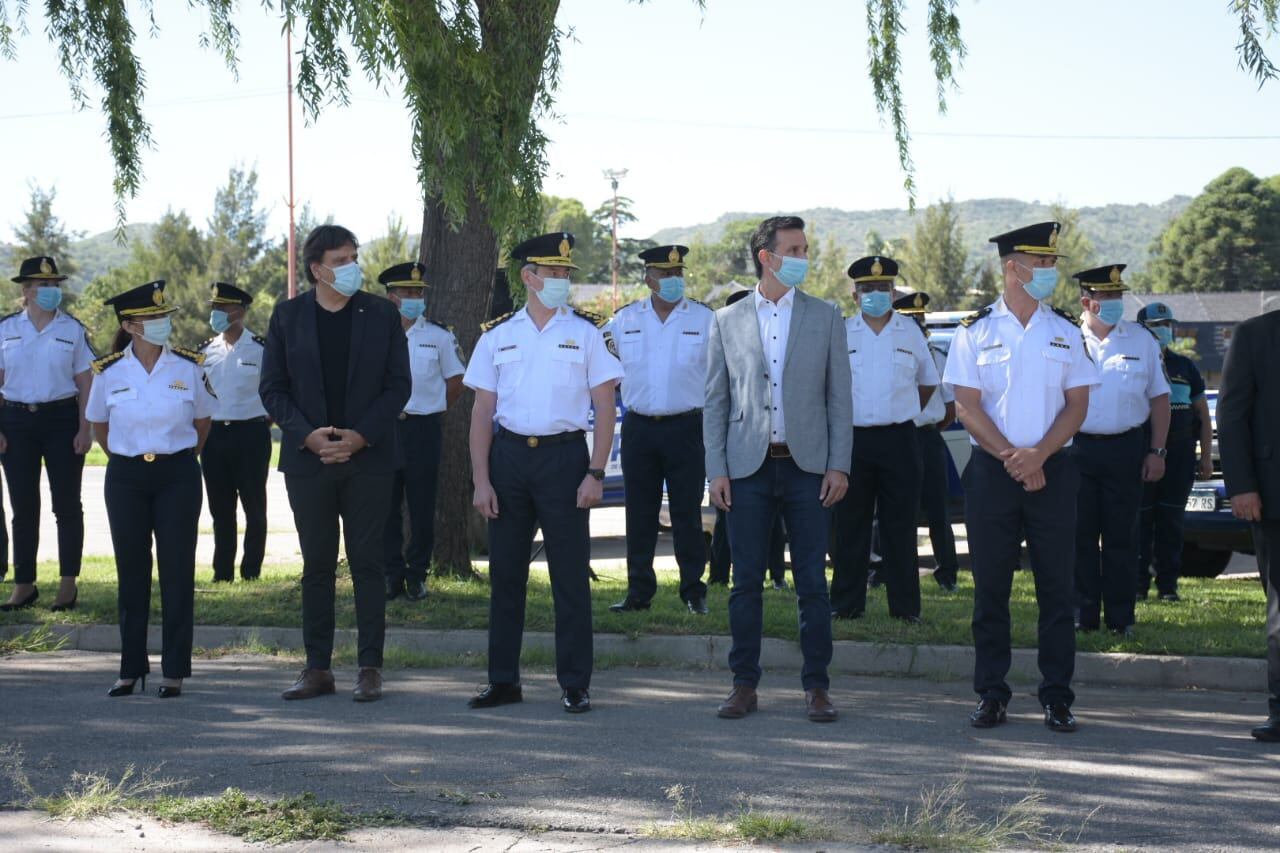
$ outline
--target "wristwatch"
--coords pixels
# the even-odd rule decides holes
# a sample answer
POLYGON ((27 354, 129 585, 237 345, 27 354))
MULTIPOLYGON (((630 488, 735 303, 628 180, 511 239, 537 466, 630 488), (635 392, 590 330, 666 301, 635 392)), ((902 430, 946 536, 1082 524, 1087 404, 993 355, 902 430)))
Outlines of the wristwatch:
POLYGON ((587 473, 598 481, 603 481, 606 473, 604 469, 590 469, 589 467, 587 473))
POLYGON ((1160 448, 1150 447, 1147 453, 1156 455, 1158 458, 1165 459, 1167 456, 1167 448, 1160 448))

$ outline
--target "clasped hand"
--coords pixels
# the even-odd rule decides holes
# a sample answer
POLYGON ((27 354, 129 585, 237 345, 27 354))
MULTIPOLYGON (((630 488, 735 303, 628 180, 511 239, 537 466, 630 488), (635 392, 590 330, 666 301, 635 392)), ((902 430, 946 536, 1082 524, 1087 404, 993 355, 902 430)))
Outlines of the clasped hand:
POLYGON ((312 431, 305 440, 305 446, 319 457, 323 464, 339 464, 348 462, 355 453, 367 446, 367 441, 355 430, 325 426, 312 431))
POLYGON ((1023 486, 1026 491, 1033 492, 1044 488, 1046 480, 1043 470, 1044 457, 1041 451, 1034 447, 1030 448, 1009 448, 1000 452, 999 456, 1003 461, 1006 472, 1023 486))

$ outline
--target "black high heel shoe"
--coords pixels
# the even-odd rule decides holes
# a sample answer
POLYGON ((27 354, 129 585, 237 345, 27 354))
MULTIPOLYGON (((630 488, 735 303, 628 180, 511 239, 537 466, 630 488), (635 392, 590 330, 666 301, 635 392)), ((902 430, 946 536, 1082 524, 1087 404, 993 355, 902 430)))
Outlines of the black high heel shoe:
POLYGON ((31 593, 25 598, 16 602, 0 604, 0 611, 8 612, 28 608, 34 605, 39 595, 38 588, 33 588, 31 593))
POLYGON ((133 695, 136 685, 137 687, 141 681, 140 690, 145 693, 145 684, 146 674, 134 679, 127 684, 118 683, 112 686, 107 693, 109 697, 116 697, 133 695))
POLYGON ((50 612, 57 612, 70 611, 75 609, 78 601, 78 589, 77 589, 71 600, 67 602, 60 603, 56 602, 50 606, 50 612))
POLYGON ((178 698, 181 694, 181 679, 174 679, 179 683, 175 684, 161 684, 158 690, 158 694, 160 698, 178 698))

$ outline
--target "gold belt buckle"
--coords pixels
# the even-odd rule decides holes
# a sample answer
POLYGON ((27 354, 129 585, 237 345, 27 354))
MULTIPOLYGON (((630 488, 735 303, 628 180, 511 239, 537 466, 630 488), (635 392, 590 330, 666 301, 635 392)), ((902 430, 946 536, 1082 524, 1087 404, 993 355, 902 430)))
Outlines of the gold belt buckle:
POLYGON ((528 436, 526 442, 528 447, 533 448, 538 447, 539 443, 538 437, 534 436, 528 436))
POLYGON ((408 416, 407 413, 402 411, 398 416, 399 421, 400 420, 406 420, 408 416))
POLYGON ((147 453, 143 455, 144 461, 149 463, 155 461, 156 457, 156 453, 147 453))
POLYGON ((27 407, 28 411, 32 413, 36 413, 40 407, 36 404, 28 404, 27 407))

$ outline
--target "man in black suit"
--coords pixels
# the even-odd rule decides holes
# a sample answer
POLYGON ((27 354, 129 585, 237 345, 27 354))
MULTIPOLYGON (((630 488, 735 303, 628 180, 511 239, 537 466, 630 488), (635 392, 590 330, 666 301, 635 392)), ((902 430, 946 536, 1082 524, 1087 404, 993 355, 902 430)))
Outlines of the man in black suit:
POLYGON ((1251 730, 1257 740, 1280 742, 1280 427, 1280 376, 1273 367, 1280 359, 1280 310, 1274 310, 1244 322, 1235 329, 1225 361, 1216 414, 1223 471, 1234 516, 1251 522, 1259 569, 1267 594, 1267 623, 1269 714, 1267 722, 1251 730))
POLYGON ((357 702, 381 699, 385 609, 383 537, 394 473, 403 464, 394 424, 411 393, 411 375, 398 309, 389 301, 362 291, 355 235, 338 225, 321 225, 309 234, 302 249, 303 272, 314 288, 276 306, 271 319, 263 357, 259 391, 265 408, 283 432, 279 468, 283 472, 303 555, 302 600, 306 666, 294 685, 283 693, 284 699, 306 699, 335 692, 331 663, 334 631, 335 582, 340 518, 354 590, 357 617, 359 674, 353 697, 357 702))

